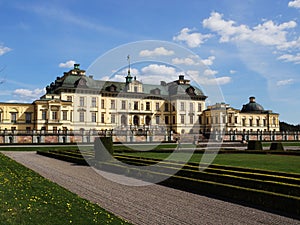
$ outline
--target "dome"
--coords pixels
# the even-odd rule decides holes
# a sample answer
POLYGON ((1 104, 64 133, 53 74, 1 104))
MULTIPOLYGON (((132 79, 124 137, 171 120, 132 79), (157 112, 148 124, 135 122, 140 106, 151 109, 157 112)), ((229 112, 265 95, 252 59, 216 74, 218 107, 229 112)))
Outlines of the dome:
POLYGON ((249 103, 244 105, 243 106, 241 112, 259 112, 264 111, 264 109, 260 104, 256 103, 255 98, 256 97, 250 97, 249 99, 249 103))

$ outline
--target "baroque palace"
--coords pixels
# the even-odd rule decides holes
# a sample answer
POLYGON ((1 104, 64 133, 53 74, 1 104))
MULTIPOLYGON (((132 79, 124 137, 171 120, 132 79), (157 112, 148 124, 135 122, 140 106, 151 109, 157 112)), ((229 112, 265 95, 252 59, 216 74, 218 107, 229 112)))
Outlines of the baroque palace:
MULTIPOLYGON (((185 79, 183 75, 179 75, 179 79, 169 83, 162 81, 159 85, 151 84, 144 84, 131 75, 129 70, 123 82, 95 80, 92 76, 87 76, 84 70, 80 69, 79 64, 75 64, 74 68, 64 74, 46 87, 46 94, 29 104, 17 103, 0 103, 0 133, 51 133, 86 132, 101 133, 110 131, 117 135, 132 136, 124 141, 135 141, 134 136, 151 136, 167 134, 172 141, 175 135, 192 134, 202 134, 214 132, 275 132, 279 132, 279 114, 266 110, 251 97, 249 103, 243 105, 241 110, 235 109, 224 103, 219 103, 206 107, 205 102, 207 97, 198 87, 191 85, 190 80, 185 79)), ((10 142, 4 138, 1 143, 10 142)), ((40 138, 35 141, 31 142, 41 142, 40 138)))

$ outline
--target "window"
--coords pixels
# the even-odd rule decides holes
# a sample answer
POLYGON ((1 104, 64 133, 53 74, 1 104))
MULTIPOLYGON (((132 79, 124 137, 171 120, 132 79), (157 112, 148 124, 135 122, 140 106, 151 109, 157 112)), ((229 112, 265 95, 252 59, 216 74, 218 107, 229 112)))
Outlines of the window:
POLYGON ((192 115, 190 115, 190 124, 193 124, 194 122, 194 116, 192 115))
POLYGON ((57 133, 57 127, 53 127, 53 133, 57 133))
POLYGON ((244 117, 242 120, 242 126, 246 126, 246 119, 244 117))
POLYGON ((185 115, 180 115, 181 123, 182 124, 186 123, 185 122, 185 115))
POLYGON ((121 103, 121 109, 124 110, 126 109, 126 101, 123 100, 121 103))
POLYGON ((74 120, 73 119, 73 111, 70 111, 70 121, 74 120))
POLYGON ((134 104, 134 110, 138 110, 138 101, 135 101, 134 104))
POLYGON ((101 99, 101 108, 104 109, 105 109, 105 104, 104 99, 101 99))
POLYGON ((145 104, 141 103, 141 110, 144 110, 144 105, 145 104))
POLYGON ((253 119, 249 119, 249 125, 252 126, 253 126, 253 119))
POLYGON ((150 102, 146 102, 146 110, 149 111, 150 109, 150 102))
POLYGON ((201 112, 202 111, 202 107, 201 103, 198 103, 198 112, 201 112))
POLYGON ((180 110, 183 111, 185 110, 185 106, 184 102, 181 102, 180 105, 180 110))
POLYGON ((26 133, 30 133, 31 129, 31 127, 26 127, 26 133))
POLYGON ((156 124, 159 124, 160 122, 160 117, 158 116, 156 116, 156 124))
POLYGON ((67 120, 67 117, 68 111, 63 111, 62 114, 62 118, 63 120, 67 120))
POLYGON ((112 114, 111 117, 111 123, 115 123, 116 122, 115 118, 115 114, 112 114))
POLYGON ((169 110, 169 104, 167 103, 164 104, 165 110, 165 112, 168 112, 169 110))
POLYGON ((72 96, 67 96, 67 101, 72 101, 72 96))
POLYGON ((194 111, 194 107, 193 103, 190 103, 190 111, 194 111))
POLYGON ((273 125, 276 125, 276 119, 277 118, 273 117, 273 125))
POLYGON ((11 115, 11 121, 12 123, 16 123, 17 121, 17 113, 16 112, 12 112, 11 115))
POLYGON ((84 97, 80 97, 80 107, 84 107, 85 103, 85 101, 84 97))
POLYGON ((91 122, 97 122, 96 119, 96 112, 91 112, 91 122))
POLYGON ((97 98, 96 97, 92 97, 91 107, 97 107, 97 98))
POLYGON ((201 116, 197 117, 199 118, 199 124, 202 124, 202 117, 201 116))
POLYGON ((101 117, 101 123, 104 123, 105 121, 105 116, 102 112, 101 117))
POLYGON ((229 116, 228 119, 228 123, 232 123, 232 116, 229 116))
POLYGON ((239 117, 235 116, 235 123, 238 123, 238 118, 239 117))
POLYGON ((84 122, 85 118, 84 112, 80 112, 79 115, 79 120, 80 122, 84 122))
POLYGON ((115 109, 116 105, 115 104, 115 100, 111 100, 111 109, 115 109))
POLYGON ((31 123, 32 117, 32 113, 25 113, 25 119, 26 123, 31 123))
POLYGON ((159 111, 160 110, 160 106, 158 102, 156 104, 156 111, 159 111))
POLYGON ((172 123, 175 124, 176 122, 176 117, 174 115, 172 118, 172 123))
POLYGON ((2 112, 0 112, 0 124, 2 121, 2 112))
POLYGON ((260 119, 256 119, 256 125, 259 126, 260 126, 260 119))
POLYGON ((42 120, 46 120, 47 118, 47 111, 42 111, 42 120))
POLYGON ((165 116, 165 124, 169 124, 169 116, 165 116))
POLYGON ((267 122, 266 119, 263 119, 263 126, 267 126, 267 122))
POLYGON ((134 92, 138 92, 138 87, 136 86, 134 86, 134 92))
POLYGON ((52 120, 57 120, 58 119, 57 115, 57 111, 53 111, 52 114, 52 120))

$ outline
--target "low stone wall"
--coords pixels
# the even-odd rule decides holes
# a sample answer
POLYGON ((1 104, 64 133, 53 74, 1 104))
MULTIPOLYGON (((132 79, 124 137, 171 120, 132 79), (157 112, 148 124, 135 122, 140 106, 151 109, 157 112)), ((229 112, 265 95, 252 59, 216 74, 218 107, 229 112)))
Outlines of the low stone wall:
MULTIPOLYGON (((141 135, 117 135, 113 134, 113 141, 122 143, 129 142, 152 142, 175 141, 179 140, 183 143, 184 142, 188 142, 192 143, 199 142, 206 142, 209 140, 214 140, 236 142, 240 142, 252 140, 267 141, 300 141, 300 132, 233 132, 229 132, 224 134, 217 133, 195 134, 187 134, 181 135, 177 134, 173 134, 171 139, 168 135, 147 135, 149 136, 141 135)), ((92 143, 96 137, 104 135, 90 132, 59 132, 55 133, 37 132, 26 133, 24 132, 2 132, 0 135, 0 144, 14 144, 47 143, 92 143)), ((110 136, 111 132, 106 135, 110 136)))

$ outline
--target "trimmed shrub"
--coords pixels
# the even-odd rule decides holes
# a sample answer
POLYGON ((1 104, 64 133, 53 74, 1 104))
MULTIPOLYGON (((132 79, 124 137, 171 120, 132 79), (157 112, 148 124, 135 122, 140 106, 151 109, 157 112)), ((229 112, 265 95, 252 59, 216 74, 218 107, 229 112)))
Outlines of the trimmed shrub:
POLYGON ((270 148, 270 150, 275 150, 284 151, 284 148, 281 142, 272 142, 270 148))
POLYGON ((94 143, 95 159, 98 161, 108 161, 113 155, 113 146, 112 137, 96 137, 94 143))
POLYGON ((247 150, 263 150, 262 143, 261 141, 255 141, 252 140, 248 141, 248 146, 247 150))

